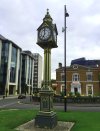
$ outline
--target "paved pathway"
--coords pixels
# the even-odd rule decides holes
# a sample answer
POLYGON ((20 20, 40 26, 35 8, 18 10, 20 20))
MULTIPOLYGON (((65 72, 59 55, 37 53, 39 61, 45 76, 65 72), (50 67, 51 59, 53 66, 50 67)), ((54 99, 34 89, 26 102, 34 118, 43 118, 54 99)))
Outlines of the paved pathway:
POLYGON ((44 128, 38 128, 34 126, 34 120, 33 120, 31 121, 30 121, 16 128, 18 131, 70 131, 71 129, 74 124, 75 123, 69 122, 64 122, 58 121, 58 123, 56 127, 52 129, 46 129, 48 128, 42 129, 44 128))
MULTIPOLYGON (((8 109, 38 109, 40 108, 40 104, 41 103, 37 102, 30 101, 30 97, 28 95, 26 99, 17 99, 17 96, 9 96, 11 97, 7 97, 4 99, 1 98, 0 103, 0 108, 3 109, 3 108, 8 109)), ((72 104, 68 103, 67 106, 67 111, 85 111, 89 112, 87 111, 96 112, 100 112, 100 104, 72 104)), ((54 110, 60 110, 64 111, 64 103, 54 103, 54 110)))

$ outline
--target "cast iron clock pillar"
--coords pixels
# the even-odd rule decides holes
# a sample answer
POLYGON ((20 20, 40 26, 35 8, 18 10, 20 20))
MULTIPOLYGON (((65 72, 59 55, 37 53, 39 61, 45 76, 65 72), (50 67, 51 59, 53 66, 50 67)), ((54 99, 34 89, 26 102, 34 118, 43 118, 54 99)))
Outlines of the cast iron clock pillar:
POLYGON ((40 110, 36 116, 35 119, 35 125, 36 127, 45 128, 54 128, 57 124, 57 119, 56 112, 53 111, 53 91, 51 87, 51 49, 53 48, 57 48, 57 37, 58 33, 57 29, 56 24, 53 24, 52 21, 53 21, 48 11, 48 9, 47 8, 47 13, 44 18, 43 21, 43 22, 37 30, 38 32, 38 36, 37 43, 40 47, 44 49, 44 71, 43 82, 43 86, 40 91, 39 94, 40 92, 40 110))

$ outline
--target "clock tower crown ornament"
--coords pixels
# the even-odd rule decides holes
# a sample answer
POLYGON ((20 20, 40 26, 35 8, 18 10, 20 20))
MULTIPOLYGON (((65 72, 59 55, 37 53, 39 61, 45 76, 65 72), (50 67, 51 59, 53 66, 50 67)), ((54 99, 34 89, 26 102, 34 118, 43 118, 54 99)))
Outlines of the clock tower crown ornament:
POLYGON ((47 9, 47 13, 43 19, 44 22, 51 22, 52 24, 53 19, 51 17, 49 13, 49 9, 47 9))
POLYGON ((47 12, 44 18, 43 17, 43 22, 39 27, 37 30, 38 31, 37 36, 38 34, 37 39, 37 44, 44 49, 46 48, 50 48, 50 49, 59 47, 57 45, 57 37, 58 33, 57 29, 56 24, 53 24, 53 20, 49 13, 49 9, 47 9, 47 12))

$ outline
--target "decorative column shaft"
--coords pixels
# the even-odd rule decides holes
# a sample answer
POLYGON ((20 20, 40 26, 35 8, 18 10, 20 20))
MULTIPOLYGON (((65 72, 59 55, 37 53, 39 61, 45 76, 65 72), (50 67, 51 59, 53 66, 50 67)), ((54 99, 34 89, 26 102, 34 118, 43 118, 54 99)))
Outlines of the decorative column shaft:
POLYGON ((45 49, 44 50, 44 76, 43 81, 44 81, 43 85, 43 89, 48 90, 49 90, 49 89, 51 85, 51 49, 47 49, 49 48, 45 49))

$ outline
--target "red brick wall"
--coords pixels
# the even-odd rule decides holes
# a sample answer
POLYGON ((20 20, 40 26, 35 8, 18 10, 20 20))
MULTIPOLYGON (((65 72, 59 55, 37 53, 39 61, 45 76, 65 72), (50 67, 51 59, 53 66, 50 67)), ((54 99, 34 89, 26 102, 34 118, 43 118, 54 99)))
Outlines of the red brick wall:
MULTIPOLYGON (((100 72, 100 70, 97 66, 97 68, 94 68, 90 69, 90 72, 94 73, 93 74, 93 81, 91 82, 87 82, 86 72, 87 72, 89 71, 89 68, 81 66, 78 66, 78 69, 74 69, 71 67, 69 67, 65 70, 67 70, 66 75, 67 73, 66 79, 67 77, 67 92, 68 94, 71 90, 72 76, 73 73, 79 73, 80 77, 81 89, 81 95, 86 95, 86 84, 93 84, 93 91, 94 95, 99 95, 100 93, 99 81, 98 77, 100 72)), ((61 82, 61 73, 63 73, 63 68, 61 69, 62 68, 58 69, 57 68, 56 73, 57 88, 57 93, 60 94, 61 86, 64 82, 61 82)))

